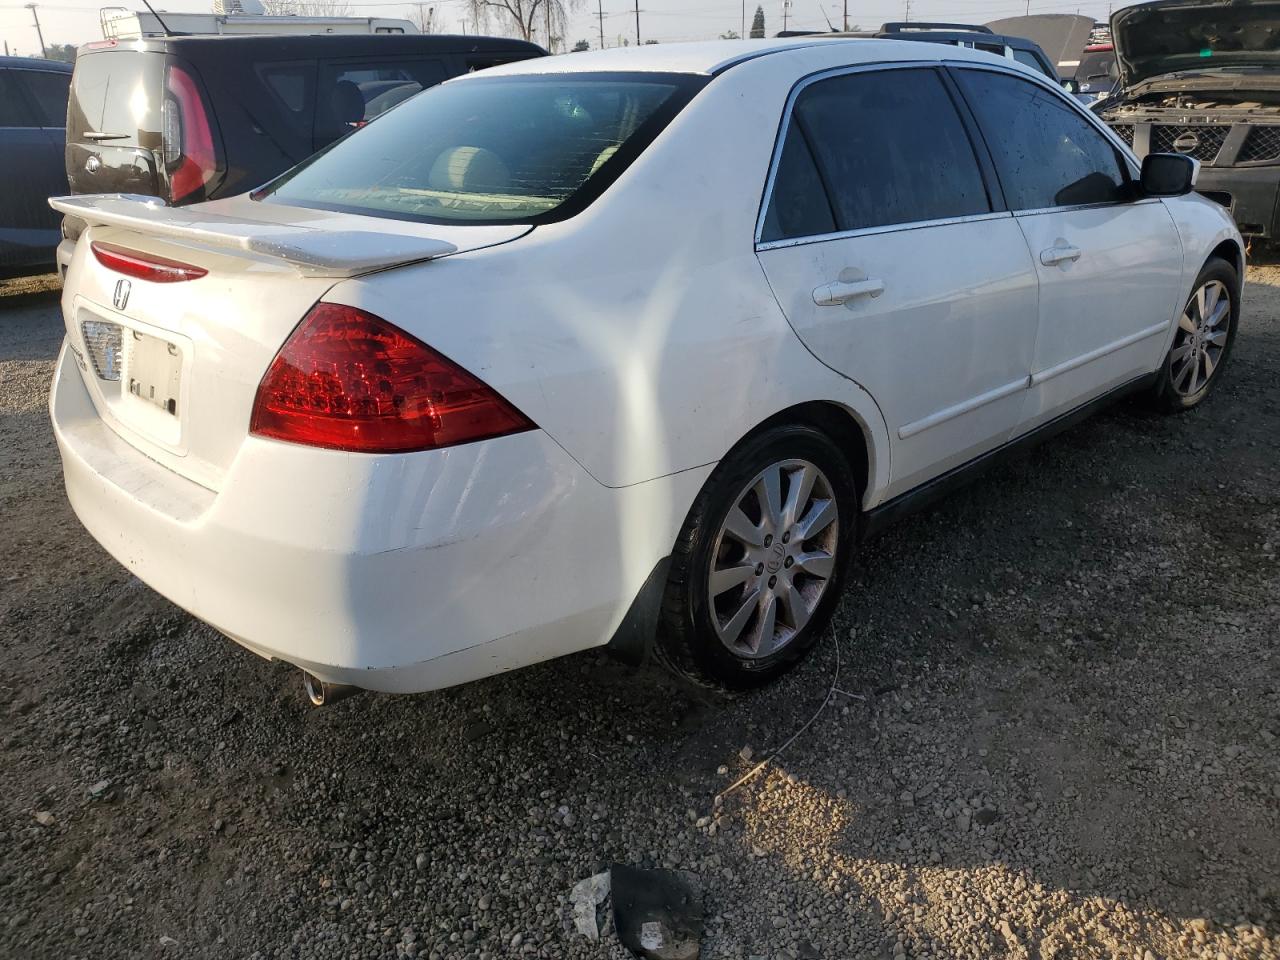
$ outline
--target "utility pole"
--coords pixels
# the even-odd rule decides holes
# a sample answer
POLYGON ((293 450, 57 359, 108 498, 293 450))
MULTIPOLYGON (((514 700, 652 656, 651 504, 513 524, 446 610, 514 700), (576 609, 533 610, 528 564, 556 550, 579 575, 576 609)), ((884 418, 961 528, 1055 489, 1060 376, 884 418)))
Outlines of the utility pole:
POLYGON ((602 8, 602 0, 598 0, 598 13, 600 49, 605 49, 605 43, 603 29, 603 24, 604 16, 602 8))
POLYGON ((554 53, 551 23, 551 6, 550 2, 544 2, 545 23, 547 39, 547 48, 549 53, 554 53))
POLYGON ((47 57, 47 52, 43 38, 41 28, 39 23, 36 3, 32 2, 24 5, 32 11, 35 28, 38 36, 41 48, 41 53, 42 57, 47 57))
POLYGON ((785 33, 787 29, 787 25, 789 13, 790 0, 783 0, 783 18, 782 31, 785 33))
POLYGON ((910 20, 911 0, 905 0, 905 5, 904 22, 909 22, 910 20))
POLYGON ((741 27, 740 38, 747 38, 746 19, 746 0, 743 0, 742 4, 741 23, 741 27))
POLYGON ((637 46, 641 46, 640 17, 640 9, 638 5, 639 0, 635 0, 635 14, 636 28, 637 46))

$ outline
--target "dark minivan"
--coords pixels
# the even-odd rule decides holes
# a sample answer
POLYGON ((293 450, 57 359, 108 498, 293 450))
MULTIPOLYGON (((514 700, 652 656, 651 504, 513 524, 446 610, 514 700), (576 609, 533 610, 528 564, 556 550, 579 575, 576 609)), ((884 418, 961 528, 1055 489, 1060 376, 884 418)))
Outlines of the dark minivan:
POLYGON ((59 216, 47 206, 48 197, 66 193, 67 183, 61 163, 68 88, 72 65, 36 58, 0 57, 0 168, 6 183, 0 194, 0 277, 51 265, 59 238, 58 228, 59 216))
POLYGON ((237 194, 260 185, 417 92, 456 75, 500 64, 545 55, 544 49, 524 41, 490 37, 429 35, 159 36, 140 40, 95 42, 82 47, 75 68, 67 120, 65 162, 72 193, 117 192, 160 196, 173 206, 237 194))

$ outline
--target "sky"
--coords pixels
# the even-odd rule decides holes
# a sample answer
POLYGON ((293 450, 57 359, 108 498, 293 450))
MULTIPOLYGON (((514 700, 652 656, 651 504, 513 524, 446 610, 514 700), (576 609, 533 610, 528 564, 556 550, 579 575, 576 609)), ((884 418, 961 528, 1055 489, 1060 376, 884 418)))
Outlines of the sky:
MULTIPOLYGON (((850 26, 876 27, 883 22, 902 19, 983 22, 1003 17, 1031 13, 1081 13, 1104 21, 1112 5, 1102 0, 977 0, 910 0, 907 17, 907 0, 848 0, 850 26)), ((639 0, 641 39, 665 42, 716 38, 728 30, 742 30, 743 8, 741 0, 639 0)), ((605 46, 617 46, 625 39, 635 43, 635 0, 581 0, 570 11, 568 41, 587 40, 593 48, 600 46, 597 5, 603 12, 605 46)), ((51 0, 39 3, 37 10, 46 43, 81 43, 101 38, 97 5, 90 0, 51 0)), ((7 44, 12 55, 39 55, 39 45, 26 0, 0 0, 0 40, 7 44)), ((789 0, 787 26, 794 29, 826 29, 826 18, 838 26, 843 13, 843 0, 789 0)), ((419 4, 415 2, 375 2, 371 0, 347 0, 351 15, 410 18, 419 4)), ((436 18, 446 32, 463 32, 467 5, 465 0, 427 0, 421 6, 436 7, 436 18)), ((748 28, 757 3, 765 9, 766 35, 771 36, 783 28, 784 0, 748 0, 746 14, 748 28)), ((158 10, 211 12, 213 0, 152 0, 158 10)), ((145 9, 139 0, 127 0, 130 9, 145 9)), ((474 24, 466 22, 465 32, 476 32, 474 24)), ((494 21, 487 32, 501 32, 494 21)))

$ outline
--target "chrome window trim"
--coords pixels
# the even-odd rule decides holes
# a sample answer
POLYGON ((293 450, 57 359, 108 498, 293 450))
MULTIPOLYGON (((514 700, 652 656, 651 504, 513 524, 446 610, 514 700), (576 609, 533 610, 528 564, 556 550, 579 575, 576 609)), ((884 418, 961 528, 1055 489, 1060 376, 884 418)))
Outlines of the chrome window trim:
MULTIPOLYGON (((754 245, 757 250, 778 245, 789 244, 794 239, 801 239, 806 242, 839 237, 840 233, 824 234, 805 238, 788 238, 772 241, 762 241, 762 236, 765 217, 772 198, 781 154, 791 124, 794 105, 800 94, 812 84, 839 76, 901 69, 940 68, 945 62, 938 60, 905 60, 899 61, 845 65, 824 69, 804 76, 794 84, 785 103, 776 136, 762 198, 758 211, 754 236, 754 245)), ((888 225, 888 229, 897 229, 914 224, 923 225, 928 222, 916 222, 888 225)), ((882 228, 866 228, 877 230, 882 228)))
POLYGON ((830 241, 911 231, 928 228, 1012 218, 1012 214, 1006 209, 987 213, 923 221, 916 221, 821 234, 770 241, 757 241, 756 251, 763 251, 830 241))
POLYGON ((1144 197, 1131 201, 1107 201, 1087 204, 1065 205, 1014 211, 1012 215, 1019 218, 1047 214, 1074 211, 1084 211, 1117 207, 1129 207, 1159 203, 1162 198, 1154 197, 1144 197))

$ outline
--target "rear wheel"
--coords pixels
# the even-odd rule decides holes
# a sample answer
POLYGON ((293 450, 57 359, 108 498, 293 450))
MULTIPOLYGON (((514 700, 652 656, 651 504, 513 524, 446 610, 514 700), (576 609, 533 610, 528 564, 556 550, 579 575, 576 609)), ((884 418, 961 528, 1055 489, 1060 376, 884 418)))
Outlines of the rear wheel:
POLYGON ((1153 406, 1164 412, 1179 412, 1198 405, 1218 380, 1229 357, 1236 333, 1239 311, 1237 296, 1240 286, 1235 267, 1216 257, 1207 263, 1197 278, 1194 289, 1180 317, 1177 331, 1152 394, 1153 406))
POLYGON ((674 550, 664 604, 659 653, 675 670, 698 682, 733 689, 758 685, 774 678, 798 661, 823 631, 838 599, 843 570, 852 546, 857 508, 857 485, 846 457, 827 436, 809 426, 771 427, 736 450, 719 465, 696 500, 674 550))

